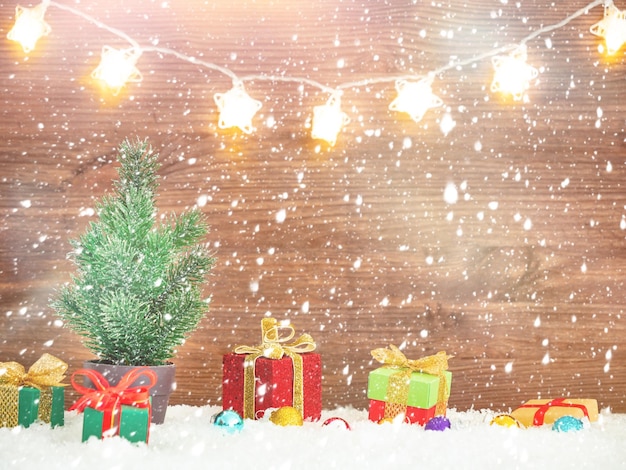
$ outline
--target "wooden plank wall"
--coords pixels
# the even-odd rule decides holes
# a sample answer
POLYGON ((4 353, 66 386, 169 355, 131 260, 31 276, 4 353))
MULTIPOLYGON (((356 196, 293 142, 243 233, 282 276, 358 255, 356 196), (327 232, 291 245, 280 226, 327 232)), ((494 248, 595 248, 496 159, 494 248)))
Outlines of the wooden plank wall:
MULTIPOLYGON (((98 64, 102 45, 123 48, 128 44, 106 30, 51 5, 46 16, 52 30, 27 57, 14 42, 0 39, 0 359, 31 364, 44 351, 63 357, 75 371, 90 356, 75 335, 61 327, 47 303, 55 288, 70 278, 69 239, 81 233, 93 216, 94 201, 111 188, 116 148, 125 137, 145 137, 160 154, 163 167, 158 207, 165 213, 200 205, 212 225, 210 241, 219 259, 205 289, 212 297, 211 311, 177 355, 178 387, 172 402, 199 405, 220 402, 221 356, 238 344, 260 342, 260 319, 267 314, 291 319, 299 331, 313 334, 324 362, 324 407, 343 405, 365 408, 367 373, 375 367, 369 350, 400 343, 412 359, 442 350, 454 355, 451 407, 508 409, 529 398, 562 396, 597 397, 601 406, 625 413, 626 362, 624 300, 626 194, 625 179, 626 62, 622 50, 610 59, 597 51, 602 42, 588 31, 603 16, 602 6, 528 42, 529 63, 541 70, 525 101, 513 102, 489 91, 493 72, 490 57, 436 76, 432 88, 445 105, 429 111, 419 124, 387 108, 396 95, 392 77, 423 73, 515 43, 545 25, 557 23, 585 5, 584 1, 556 2, 456 1, 300 1, 96 0, 72 5, 141 43, 171 49, 225 67, 241 77, 258 74, 306 78, 334 87, 347 82, 376 79, 389 81, 345 89, 342 105, 351 120, 333 149, 311 138, 305 120, 329 95, 307 84, 264 80, 246 82, 246 90, 263 104, 252 134, 220 130, 213 94, 228 91, 231 80, 217 71, 147 50, 138 63, 144 81, 127 86, 117 98, 104 93, 89 75, 98 64), (457 203, 445 202, 444 189, 452 183, 458 191, 457 203), (441 126, 452 119, 456 125, 445 134, 441 126)), ((0 36, 4 39, 15 18, 15 2, 0 1, 0 36)))

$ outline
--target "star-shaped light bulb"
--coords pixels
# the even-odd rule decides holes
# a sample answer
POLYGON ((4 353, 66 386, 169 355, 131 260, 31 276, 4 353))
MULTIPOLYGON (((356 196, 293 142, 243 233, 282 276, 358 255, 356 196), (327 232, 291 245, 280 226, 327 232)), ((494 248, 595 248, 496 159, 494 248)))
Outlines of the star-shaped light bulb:
POLYGON ((610 1, 605 4, 603 19, 597 23, 591 26, 590 30, 592 34, 599 36, 604 38, 608 55, 614 55, 626 42, 626 11, 621 11, 610 1))
POLYGON ((214 99, 220 113, 218 125, 222 129, 237 127, 247 134, 251 133, 253 129, 252 120, 257 111, 262 107, 262 103, 250 97, 246 92, 240 83, 225 93, 215 93, 214 99))
POLYGON ((526 63, 527 57, 526 46, 521 46, 509 55, 505 56, 496 56, 492 58, 492 62, 495 72, 491 87, 491 92, 500 92, 504 94, 511 95, 515 101, 519 101, 523 99, 526 91, 529 87, 529 82, 537 78, 538 74, 538 70, 526 63))
POLYGON ((51 30, 50 26, 45 22, 44 17, 47 7, 45 2, 31 8, 25 8, 18 5, 16 8, 16 17, 14 26, 7 35, 8 39, 18 42, 21 44, 25 53, 31 52, 34 48, 38 40, 42 37, 48 35, 51 30))
POLYGON ((136 67, 136 64, 141 54, 133 49, 119 50, 108 46, 104 46, 102 52, 101 61, 97 68, 91 74, 92 78, 102 81, 107 87, 111 89, 114 95, 117 95, 123 86, 128 82, 140 82, 142 79, 142 75, 136 67))
POLYGON ((428 110, 442 105, 442 100, 432 92, 432 78, 425 78, 415 82, 413 82, 402 79, 396 81, 395 87, 398 94, 396 98, 390 103, 389 109, 393 111, 404 112, 408 114, 415 122, 419 122, 428 110))
POLYGON ((325 104, 314 107, 311 135, 313 139, 319 139, 324 140, 332 146, 335 145, 338 135, 342 128, 350 122, 348 115, 341 110, 341 105, 340 92, 332 94, 325 104))

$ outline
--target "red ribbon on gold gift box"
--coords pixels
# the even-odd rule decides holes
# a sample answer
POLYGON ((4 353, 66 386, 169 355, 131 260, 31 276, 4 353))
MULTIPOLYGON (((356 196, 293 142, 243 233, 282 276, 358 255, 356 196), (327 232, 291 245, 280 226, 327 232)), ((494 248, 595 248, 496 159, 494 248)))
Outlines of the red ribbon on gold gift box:
POLYGON ((559 418, 568 415, 578 418, 587 418, 591 421, 596 421, 598 418, 598 408, 596 399, 579 399, 557 398, 555 399, 544 399, 530 400, 523 405, 514 410, 511 414, 515 419, 525 426, 540 426, 544 424, 551 424, 559 418))

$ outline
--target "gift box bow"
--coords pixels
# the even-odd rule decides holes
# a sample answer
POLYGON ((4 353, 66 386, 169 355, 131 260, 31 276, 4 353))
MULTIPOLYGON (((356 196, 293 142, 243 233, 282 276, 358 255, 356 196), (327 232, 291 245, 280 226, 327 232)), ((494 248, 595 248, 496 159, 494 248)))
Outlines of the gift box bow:
POLYGON ((67 386, 61 382, 65 377, 68 366, 66 363, 52 355, 45 353, 26 371, 23 365, 16 362, 6 362, 0 363, 0 385, 7 385, 33 387, 39 389, 52 386, 67 386))
POLYGON ((295 328, 289 323, 280 322, 273 317, 266 317, 261 320, 262 336, 262 343, 258 346, 237 346, 233 352, 240 354, 246 354, 246 363, 244 369, 244 418, 256 418, 255 407, 255 362, 260 357, 271 359, 282 359, 285 355, 292 359, 294 375, 293 388, 293 407, 304 414, 303 365, 301 354, 314 351, 316 347, 314 340, 309 334, 303 334, 293 341, 295 334, 295 328))
POLYGON ((399 395, 404 395, 408 393, 408 380, 412 372, 420 372, 438 376, 439 380, 438 395, 436 407, 436 415, 444 414, 447 406, 448 394, 445 372, 448 368, 448 360, 454 357, 446 354, 444 350, 433 355, 414 360, 408 359, 400 349, 393 345, 388 348, 380 348, 371 351, 373 358, 382 363, 386 367, 397 369, 399 372, 397 380, 390 380, 389 386, 391 392, 395 387, 394 396, 389 401, 403 402, 399 395))
POLYGON ((247 346, 245 345, 237 346, 234 351, 238 354, 252 354, 265 357, 271 359, 280 359, 285 355, 291 356, 294 354, 298 354, 315 351, 316 345, 310 334, 303 334, 291 343, 287 343, 295 337, 295 328, 289 323, 281 323, 271 317, 262 318, 261 326, 262 330, 262 343, 258 346, 247 346), (281 335, 281 330, 287 332, 287 336, 281 335))
POLYGON ((140 408, 148 408, 149 415, 151 415, 151 403, 149 390, 157 383, 157 373, 147 368, 137 368, 131 370, 122 377, 117 385, 113 386, 97 371, 90 369, 81 369, 72 374, 71 381, 74 388, 83 395, 70 407, 70 411, 77 410, 81 412, 87 407, 102 411, 104 415, 103 434, 106 430, 111 434, 115 434, 120 417, 121 405, 128 405, 140 408), (82 375, 86 377, 93 383, 94 387, 90 388, 76 382, 75 378, 82 375), (142 375, 149 379, 149 384, 132 387, 132 384, 142 375))
POLYGON ((157 376, 155 372, 147 368, 139 368, 131 370, 122 377, 116 386, 111 386, 103 375, 93 369, 80 369, 72 374, 71 381, 73 386, 82 396, 70 407, 70 411, 77 410, 81 412, 88 406, 95 409, 117 409, 121 404, 140 407, 148 407, 150 403, 150 395, 149 390, 157 383, 157 376), (94 387, 87 387, 76 382, 75 378, 82 375, 86 377, 93 383, 94 387), (142 374, 149 379, 149 384, 131 387, 131 386, 142 374))

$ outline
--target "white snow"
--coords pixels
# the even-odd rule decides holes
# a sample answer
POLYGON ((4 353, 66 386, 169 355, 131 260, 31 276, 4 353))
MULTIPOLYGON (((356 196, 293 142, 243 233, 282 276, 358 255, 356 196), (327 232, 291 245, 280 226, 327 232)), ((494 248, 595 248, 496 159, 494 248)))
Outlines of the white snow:
POLYGON ((276 221, 279 223, 283 223, 286 219, 286 210, 284 209, 280 209, 276 214, 276 221))
POLYGON ((376 424, 368 421, 366 411, 342 408, 324 412, 320 422, 306 422, 303 427, 279 427, 267 421, 245 421, 244 428, 240 433, 230 435, 211 424, 211 416, 220 411, 218 406, 193 407, 189 406, 175 406, 169 408, 164 425, 151 426, 150 444, 132 444, 118 437, 81 442, 82 417, 74 412, 66 412, 66 426, 53 429, 41 423, 27 428, 0 428, 0 468, 39 469, 159 469, 295 469, 499 469, 622 469, 626 458, 626 416, 603 411, 598 421, 577 432, 561 433, 553 431, 549 427, 518 429, 489 425, 495 411, 448 411, 452 429, 443 432, 427 431, 420 426, 397 423, 376 424), (321 425, 325 420, 335 416, 344 418, 353 430, 321 425))

